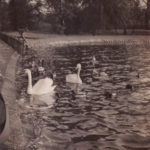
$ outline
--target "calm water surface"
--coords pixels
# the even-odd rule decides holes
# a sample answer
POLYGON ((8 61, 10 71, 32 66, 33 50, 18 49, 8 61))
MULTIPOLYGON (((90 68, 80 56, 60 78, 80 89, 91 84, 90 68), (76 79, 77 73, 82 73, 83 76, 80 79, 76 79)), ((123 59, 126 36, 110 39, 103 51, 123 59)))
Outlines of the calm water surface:
MULTIPOLYGON (((54 81, 55 85, 57 85, 56 92, 56 101, 53 107, 48 109, 31 111, 36 114, 36 119, 35 136, 39 137, 34 140, 34 141, 41 150, 133 150, 135 149, 146 150, 150 149, 150 73, 150 51, 145 48, 136 48, 121 46, 80 46, 74 47, 57 48, 54 53, 53 69, 56 71, 56 77, 54 81), (65 84, 65 76, 70 73, 75 73, 75 68, 77 63, 81 63, 82 67, 81 74, 83 85, 69 84, 65 84), (97 63, 94 70, 98 73, 93 73, 94 68, 92 64, 92 55, 96 55, 97 63), (103 71, 107 73, 109 78, 107 80, 100 76, 100 72, 103 71), (125 88, 128 84, 129 88, 125 88), (137 77, 139 72, 139 78, 137 77)), ((49 52, 45 52, 45 56, 48 56, 49 52)), ((31 112, 28 114, 24 114, 24 116, 31 115, 31 112)))

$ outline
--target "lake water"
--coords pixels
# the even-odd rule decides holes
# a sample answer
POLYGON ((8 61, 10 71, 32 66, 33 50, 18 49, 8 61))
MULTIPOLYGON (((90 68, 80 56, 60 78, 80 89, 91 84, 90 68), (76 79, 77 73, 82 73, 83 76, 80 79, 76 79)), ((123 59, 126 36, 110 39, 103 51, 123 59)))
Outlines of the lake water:
MULTIPOLYGON (((42 109, 30 109, 20 115, 24 123, 25 124, 32 124, 33 130, 29 129, 26 129, 30 136, 27 136, 29 142, 28 149, 47 150, 135 150, 133 149, 148 150, 150 149, 150 65, 150 52, 148 48, 140 47, 124 46, 71 46, 55 49, 53 55, 53 69, 56 73, 56 77, 53 84, 57 85, 56 90, 56 101, 52 108, 42 109), (75 73, 75 68, 77 63, 81 63, 82 67, 81 73, 82 85, 71 84, 65 83, 65 76, 70 73, 75 73), (95 55, 97 62, 94 69, 92 63, 92 56, 95 55), (108 76, 107 80, 99 74, 104 71, 108 76)), ((47 57, 51 52, 47 50, 42 57, 47 57)))

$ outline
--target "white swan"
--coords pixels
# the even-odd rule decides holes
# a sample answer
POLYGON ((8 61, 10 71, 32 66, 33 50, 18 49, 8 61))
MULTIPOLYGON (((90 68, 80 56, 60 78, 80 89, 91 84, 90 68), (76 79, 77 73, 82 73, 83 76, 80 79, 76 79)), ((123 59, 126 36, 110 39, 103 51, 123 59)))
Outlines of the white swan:
POLYGON ((96 65, 97 65, 100 63, 97 61, 95 56, 92 56, 92 60, 93 70, 92 74, 94 75, 98 75, 98 70, 97 72, 96 65))
POLYGON ((92 56, 92 63, 95 68, 95 65, 98 64, 100 63, 97 61, 95 56, 92 56))
POLYGON ((82 81, 80 77, 81 65, 82 64, 77 64, 76 70, 77 68, 77 74, 70 74, 66 76, 66 82, 73 83, 83 84, 82 83, 82 81))
POLYGON ((55 101, 54 94, 55 93, 54 90, 56 86, 53 86, 53 80, 51 78, 47 77, 43 79, 40 79, 33 87, 32 84, 32 75, 30 70, 29 69, 25 69, 25 73, 27 73, 28 77, 28 82, 27 93, 33 96, 31 97, 30 102, 31 106, 32 104, 39 105, 46 105, 50 106, 50 105, 52 106, 55 101))
POLYGON ((104 71, 107 70, 103 68, 102 70, 103 71, 99 73, 95 67, 96 64, 98 64, 98 61, 97 61, 95 56, 92 57, 92 61, 93 67, 94 67, 93 72, 92 72, 96 79, 97 78, 99 78, 105 80, 109 80, 108 74, 104 71), (100 74, 100 78, 99 76, 100 74), (97 76, 95 76, 95 75, 96 75, 97 76))
POLYGON ((49 93, 53 93, 56 86, 53 86, 53 80, 51 78, 47 77, 43 79, 40 79, 33 87, 32 84, 32 75, 30 70, 29 69, 25 69, 25 73, 27 73, 28 77, 28 82, 27 93, 33 95, 40 95, 49 93))

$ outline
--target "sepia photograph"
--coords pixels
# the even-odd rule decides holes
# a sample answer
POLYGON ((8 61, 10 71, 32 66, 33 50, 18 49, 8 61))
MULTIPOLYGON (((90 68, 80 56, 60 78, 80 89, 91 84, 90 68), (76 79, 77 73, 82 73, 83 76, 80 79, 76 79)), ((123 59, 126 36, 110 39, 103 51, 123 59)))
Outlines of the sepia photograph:
POLYGON ((150 0, 0 0, 0 150, 150 150, 150 0))

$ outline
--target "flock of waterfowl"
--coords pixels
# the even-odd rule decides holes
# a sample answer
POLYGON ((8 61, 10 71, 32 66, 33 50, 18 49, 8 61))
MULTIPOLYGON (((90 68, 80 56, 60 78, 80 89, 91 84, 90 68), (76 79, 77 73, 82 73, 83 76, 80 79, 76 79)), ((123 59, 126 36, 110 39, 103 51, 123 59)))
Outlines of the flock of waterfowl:
MULTIPOLYGON (((31 97, 36 97, 36 103, 38 98, 39 99, 40 104, 44 102, 45 104, 49 105, 53 104, 54 100, 55 87, 57 86, 53 85, 53 78, 57 75, 53 73, 53 75, 51 72, 47 73, 47 70, 42 66, 44 65, 37 66, 34 60, 31 65, 31 69, 25 69, 25 73, 26 73, 28 77, 28 81, 27 92, 29 94, 33 96, 31 97), (34 72, 35 68, 37 68, 37 71, 40 76, 42 73, 42 78, 37 81, 33 86, 32 83, 32 73, 30 72, 34 72), (49 95, 50 96, 45 96, 43 99, 43 95, 49 95), (46 97, 47 97, 47 101, 46 98, 46 97), (37 95, 38 97, 37 99, 37 95), (39 98, 40 97, 42 98, 39 98)), ((93 70, 92 74, 93 76, 102 79, 100 80, 105 80, 105 81, 110 79, 109 75, 107 74, 105 69, 102 68, 100 72, 98 71, 97 70, 95 66, 100 64, 99 63, 94 55, 93 57, 92 55, 91 62, 93 66, 93 70)), ((78 63, 76 67, 77 73, 65 75, 67 76, 65 78, 67 83, 75 84, 79 84, 81 85, 83 83, 81 78, 80 75, 81 69, 82 67, 80 63, 78 63)), ((117 93, 115 93, 105 92, 104 94, 106 98, 110 98, 118 96, 117 95, 117 93)), ((128 84, 124 87, 129 90, 133 90, 133 88, 132 84, 128 84)), ((139 74, 137 72, 136 78, 139 78, 139 74)), ((41 63, 42 65, 44 62, 44 60, 42 60, 41 63)))

